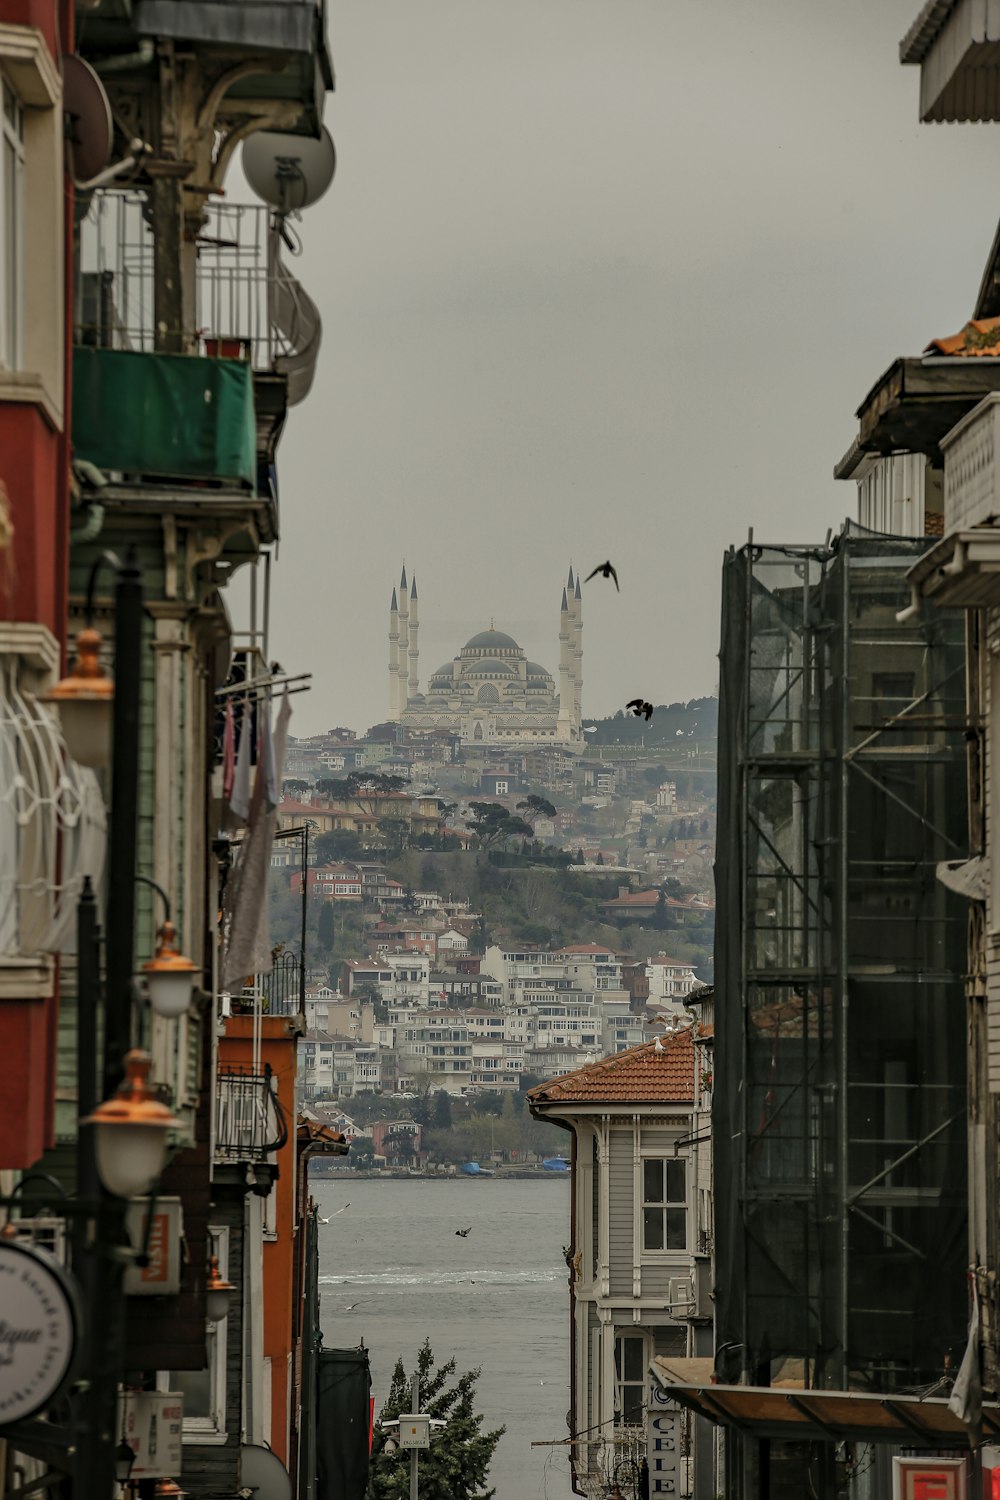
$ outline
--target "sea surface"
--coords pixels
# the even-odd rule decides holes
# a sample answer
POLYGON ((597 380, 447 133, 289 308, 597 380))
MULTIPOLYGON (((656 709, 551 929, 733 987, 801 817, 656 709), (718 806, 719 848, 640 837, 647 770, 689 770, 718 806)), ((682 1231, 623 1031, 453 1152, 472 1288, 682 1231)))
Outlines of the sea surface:
POLYGON ((567 1437, 566 1415, 569 1403, 569 1310, 567 1272, 561 1248, 570 1240, 570 1185, 568 1175, 543 1179, 356 1179, 347 1175, 312 1179, 310 1186, 321 1217, 336 1215, 319 1228, 319 1276, 324 1346, 349 1349, 362 1342, 369 1349, 376 1418, 387 1395, 396 1358, 401 1354, 409 1376, 422 1340, 429 1337, 437 1365, 454 1355, 458 1374, 481 1365, 476 1401, 485 1431, 504 1424, 507 1429, 494 1454, 490 1478, 498 1500, 568 1500, 571 1494, 566 1446, 530 1447, 567 1437))

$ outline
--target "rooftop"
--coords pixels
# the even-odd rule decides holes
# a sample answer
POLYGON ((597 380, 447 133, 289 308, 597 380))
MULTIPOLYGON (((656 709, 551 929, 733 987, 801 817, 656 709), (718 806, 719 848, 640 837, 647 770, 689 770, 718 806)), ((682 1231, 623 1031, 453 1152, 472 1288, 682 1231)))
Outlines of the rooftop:
POLYGON ((695 1066, 694 1045, 695 1026, 687 1026, 682 1029, 606 1058, 538 1086, 528 1092, 528 1099, 535 1104, 576 1103, 693 1103, 695 1066))

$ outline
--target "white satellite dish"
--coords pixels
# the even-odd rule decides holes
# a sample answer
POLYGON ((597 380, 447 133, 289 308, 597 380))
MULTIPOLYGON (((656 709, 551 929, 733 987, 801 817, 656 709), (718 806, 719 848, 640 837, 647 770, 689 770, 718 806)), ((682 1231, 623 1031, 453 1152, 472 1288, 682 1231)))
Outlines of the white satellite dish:
POLYGON ((239 1486, 254 1491, 255 1500, 291 1500, 291 1480, 287 1470, 275 1453, 261 1445, 245 1444, 240 1446, 239 1465, 239 1486))
POLYGON ((283 212, 303 209, 312 205, 325 193, 333 179, 336 166, 336 154, 333 139, 324 126, 318 139, 287 133, 263 131, 253 134, 244 142, 242 156, 243 170, 250 187, 263 200, 283 212))

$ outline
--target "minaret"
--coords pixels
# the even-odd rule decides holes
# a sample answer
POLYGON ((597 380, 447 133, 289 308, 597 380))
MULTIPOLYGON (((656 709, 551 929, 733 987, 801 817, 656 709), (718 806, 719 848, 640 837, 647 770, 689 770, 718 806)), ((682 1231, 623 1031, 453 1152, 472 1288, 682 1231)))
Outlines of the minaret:
POLYGON ((560 648, 559 675, 559 710, 557 724, 557 734, 560 739, 570 740, 572 737, 574 691, 570 665, 570 653, 572 648, 573 624, 567 596, 567 590, 564 586, 562 593, 559 634, 560 648))
POLYGON ((415 698, 419 692, 418 649, 418 600, 416 582, 414 574, 411 587, 409 607, 409 644, 408 648, 409 668, 409 698, 415 698))
POLYGON ((574 668, 574 689, 575 693, 574 714, 574 727, 578 734, 581 732, 582 718, 583 649, 582 642, 583 621, 582 616, 582 594, 579 576, 577 576, 575 586, 574 607, 573 612, 575 635, 574 668))
POLYGON ((390 609, 389 636, 389 717, 392 722, 399 718, 398 702, 399 628, 397 596, 394 587, 390 609))
POLYGON ((409 619, 407 581, 404 563, 399 588, 399 650, 397 672, 397 717, 401 716, 407 706, 407 690, 409 635, 409 619))

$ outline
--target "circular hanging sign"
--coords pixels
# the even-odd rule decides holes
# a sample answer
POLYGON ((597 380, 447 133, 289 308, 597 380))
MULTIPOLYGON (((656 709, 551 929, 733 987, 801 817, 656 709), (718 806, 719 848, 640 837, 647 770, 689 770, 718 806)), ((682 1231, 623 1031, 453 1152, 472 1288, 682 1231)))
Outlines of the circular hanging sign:
POLYGON ((24 1420, 48 1406, 64 1384, 72 1364, 80 1321, 78 1298, 74 1281, 56 1259, 43 1249, 16 1239, 0 1237, 0 1432, 6 1424, 24 1420))

